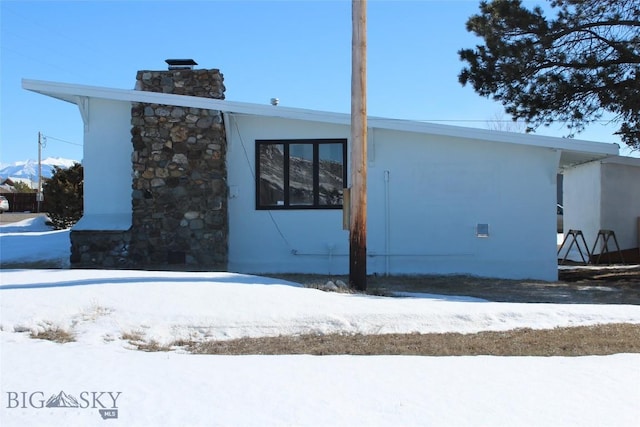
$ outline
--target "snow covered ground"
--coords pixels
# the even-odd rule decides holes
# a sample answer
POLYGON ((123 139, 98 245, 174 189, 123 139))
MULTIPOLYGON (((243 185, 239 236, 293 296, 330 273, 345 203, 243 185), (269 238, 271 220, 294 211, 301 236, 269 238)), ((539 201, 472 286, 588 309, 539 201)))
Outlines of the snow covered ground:
POLYGON ((3 265, 7 263, 21 263, 39 261, 46 261, 59 267, 69 267, 70 247, 69 230, 62 230, 52 231, 50 227, 45 225, 46 219, 43 215, 35 218, 24 220, 19 222, 0 225, 0 263, 3 265))
MULTIPOLYGON (((0 426, 80 426, 103 425, 140 426, 417 426, 640 426, 640 354, 584 357, 431 357, 399 356, 227 356, 188 355, 179 351, 156 353, 135 352, 121 334, 132 332, 165 344, 182 337, 195 340, 308 333, 366 333, 504 330, 522 327, 542 328, 616 322, 640 323, 640 306, 523 304, 501 303, 428 295, 418 297, 394 298, 328 293, 276 279, 228 273, 202 273, 83 270, 1 270, 0 275, 0 426), (77 341, 63 344, 29 338, 29 333, 57 327, 74 332, 77 341)), ((1 263, 41 259, 45 255, 34 247, 47 245, 46 258, 68 257, 68 232, 48 232, 40 218, 0 227, 1 263)))

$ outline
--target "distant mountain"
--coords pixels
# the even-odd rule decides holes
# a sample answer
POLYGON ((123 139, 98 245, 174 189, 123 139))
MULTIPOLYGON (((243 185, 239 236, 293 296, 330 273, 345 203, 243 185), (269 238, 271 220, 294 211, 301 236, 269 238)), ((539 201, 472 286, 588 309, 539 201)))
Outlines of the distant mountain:
MULTIPOLYGON (((10 177, 13 180, 38 182, 38 164, 37 160, 27 160, 25 161, 21 161, 10 164, 0 164, 0 181, 10 177)), ((53 175, 54 165, 63 168, 69 168, 79 161, 54 157, 44 159, 41 163, 42 167, 42 178, 49 178, 53 175)))

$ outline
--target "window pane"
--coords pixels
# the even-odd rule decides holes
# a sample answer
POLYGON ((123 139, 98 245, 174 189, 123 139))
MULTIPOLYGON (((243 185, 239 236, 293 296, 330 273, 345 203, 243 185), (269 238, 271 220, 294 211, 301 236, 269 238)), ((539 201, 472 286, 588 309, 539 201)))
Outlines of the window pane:
POLYGON ((343 203, 343 188, 346 184, 344 177, 346 170, 346 155, 345 151, 346 140, 311 139, 309 140, 256 140, 257 170, 257 209, 287 208, 292 209, 300 209, 314 207, 340 209, 343 203))
POLYGON ((313 205, 313 144, 290 144, 289 173, 289 205, 313 205))
POLYGON ((289 144, 289 205, 313 205, 313 145, 309 144, 289 144))
POLYGON ((323 206, 342 205, 343 201, 343 190, 344 184, 343 180, 344 174, 343 144, 339 143, 319 144, 319 204, 323 206))
POLYGON ((284 205, 284 144, 259 144, 260 156, 260 174, 259 178, 260 184, 259 192, 260 198, 260 206, 280 206, 284 205))

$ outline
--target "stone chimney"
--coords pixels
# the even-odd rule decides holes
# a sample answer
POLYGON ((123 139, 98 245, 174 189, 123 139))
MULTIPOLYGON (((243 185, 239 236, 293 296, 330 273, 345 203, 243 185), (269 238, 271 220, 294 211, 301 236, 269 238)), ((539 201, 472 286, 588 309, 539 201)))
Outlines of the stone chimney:
MULTIPOLYGON (((212 270, 226 270, 228 232, 226 169, 225 161, 226 141, 223 119, 221 111, 182 106, 139 103, 133 103, 131 112, 133 153, 132 206, 133 214, 129 255, 132 266, 140 268, 154 268, 168 265, 183 269, 212 270)), ((220 99, 224 99, 223 76, 218 69, 194 69, 195 60, 167 60, 170 69, 161 71, 138 71, 136 78, 136 90, 220 99)))
POLYGON ((136 89, 145 91, 166 93, 220 99, 224 99, 224 94, 225 88, 223 84, 223 76, 218 69, 194 69, 193 67, 198 64, 191 59, 167 59, 166 61, 169 65, 168 70, 158 71, 138 71, 136 78, 136 89))

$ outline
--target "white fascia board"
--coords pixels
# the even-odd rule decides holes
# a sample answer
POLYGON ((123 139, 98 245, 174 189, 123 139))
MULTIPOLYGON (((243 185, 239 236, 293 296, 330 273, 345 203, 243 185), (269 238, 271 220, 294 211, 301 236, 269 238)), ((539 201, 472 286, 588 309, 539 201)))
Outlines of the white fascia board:
POLYGON ((350 124, 350 116, 345 114, 295 108, 229 101, 209 98, 134 90, 117 89, 73 84, 22 79, 22 88, 69 102, 77 104, 79 97, 89 97, 121 101, 199 108, 239 114, 253 115, 342 124, 350 124))
MULTIPOLYGON (((199 97, 133 90, 118 89, 74 84, 22 79, 23 88, 28 90, 77 104, 83 96, 123 101, 200 108, 232 113, 337 124, 350 125, 350 114, 277 106, 238 102, 199 97)), ((473 128, 406 120, 372 117, 368 117, 368 128, 375 128, 487 141, 542 147, 572 152, 591 153, 603 157, 618 155, 619 145, 588 141, 473 128)))
POLYGON ((620 148, 616 143, 608 144, 599 142, 537 135, 466 127, 405 120, 369 118, 369 127, 376 127, 395 130, 462 138, 542 147, 570 151, 596 153, 608 156, 618 154, 620 148))

